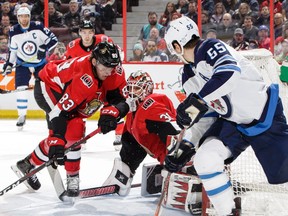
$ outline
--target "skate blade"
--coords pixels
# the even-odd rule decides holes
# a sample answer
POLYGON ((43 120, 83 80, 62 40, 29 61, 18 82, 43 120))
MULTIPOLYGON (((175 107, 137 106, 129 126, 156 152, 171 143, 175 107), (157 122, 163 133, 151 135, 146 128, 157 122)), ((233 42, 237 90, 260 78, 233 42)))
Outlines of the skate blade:
MULTIPOLYGON (((22 172, 20 171, 16 165, 12 165, 11 168, 14 173, 20 178, 22 178, 24 176, 22 172)), ((26 180, 23 182, 30 191, 35 191, 28 183, 26 180)))
POLYGON ((74 205, 78 197, 71 197, 67 196, 66 191, 64 193, 59 196, 59 199, 66 205, 74 205))
POLYGON ((23 130, 23 126, 17 126, 18 130, 18 131, 22 131, 23 130))

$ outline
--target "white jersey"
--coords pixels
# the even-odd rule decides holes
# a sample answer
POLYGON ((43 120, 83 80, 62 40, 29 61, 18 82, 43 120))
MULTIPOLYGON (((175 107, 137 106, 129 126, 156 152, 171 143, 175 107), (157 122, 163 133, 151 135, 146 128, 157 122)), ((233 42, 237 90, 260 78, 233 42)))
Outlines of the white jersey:
POLYGON ((187 94, 195 93, 206 102, 208 106, 216 111, 221 117, 239 124, 248 124, 255 120, 259 120, 266 104, 268 96, 267 91, 268 87, 256 67, 238 52, 224 43, 216 39, 208 39, 197 44, 194 51, 195 57, 195 62, 191 65, 195 74, 183 74, 182 81, 183 87, 187 94))
POLYGON ((18 64, 22 62, 27 62, 32 63, 27 67, 31 66, 35 66, 40 65, 44 63, 45 59, 37 59, 37 53, 40 46, 44 46, 46 50, 51 50, 56 46, 58 41, 55 35, 47 28, 42 25, 42 23, 36 21, 36 22, 31 21, 28 29, 24 29, 18 24, 11 27, 9 33, 9 46, 10 52, 8 61, 13 64, 17 61, 18 64))

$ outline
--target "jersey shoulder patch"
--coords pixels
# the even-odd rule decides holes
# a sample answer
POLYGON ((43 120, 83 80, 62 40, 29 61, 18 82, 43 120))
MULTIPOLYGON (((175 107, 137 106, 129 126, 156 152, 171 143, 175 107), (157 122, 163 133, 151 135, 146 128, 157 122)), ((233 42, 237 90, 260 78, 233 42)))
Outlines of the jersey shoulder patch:
POLYGON ((154 99, 150 98, 149 98, 143 102, 142 107, 145 111, 146 110, 151 106, 152 106, 152 104, 156 101, 154 99))
POLYGON ((90 75, 86 74, 83 74, 85 75, 81 76, 81 78, 80 78, 84 85, 88 87, 88 88, 92 88, 90 87, 92 86, 94 82, 93 83, 93 79, 90 75))
POLYGON ((74 41, 69 42, 68 46, 69 48, 73 48, 75 46, 76 42, 76 40, 72 40, 74 41))

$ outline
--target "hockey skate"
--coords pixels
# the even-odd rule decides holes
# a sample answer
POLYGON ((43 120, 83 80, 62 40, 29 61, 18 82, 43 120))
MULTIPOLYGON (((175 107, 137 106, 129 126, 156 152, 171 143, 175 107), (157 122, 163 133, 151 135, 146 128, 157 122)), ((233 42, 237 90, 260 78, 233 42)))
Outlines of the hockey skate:
POLYGON ((66 195, 69 197, 75 197, 79 196, 79 174, 75 175, 67 175, 67 191, 66 195))
POLYGON ((120 151, 122 146, 121 137, 121 135, 115 135, 115 142, 114 140, 113 145, 116 151, 120 151))
POLYGON ((25 125, 26 121, 26 115, 22 115, 24 116, 19 116, 19 117, 17 121, 16 126, 17 126, 19 131, 23 130, 23 126, 25 125))
MULTIPOLYGON (((29 160, 29 156, 24 159, 17 162, 16 166, 11 166, 11 168, 19 178, 23 177, 25 175, 35 168, 35 166, 31 164, 29 160)), ((41 185, 36 175, 33 175, 27 179, 24 183, 28 188, 29 189, 34 190, 38 190, 41 186, 41 185)))

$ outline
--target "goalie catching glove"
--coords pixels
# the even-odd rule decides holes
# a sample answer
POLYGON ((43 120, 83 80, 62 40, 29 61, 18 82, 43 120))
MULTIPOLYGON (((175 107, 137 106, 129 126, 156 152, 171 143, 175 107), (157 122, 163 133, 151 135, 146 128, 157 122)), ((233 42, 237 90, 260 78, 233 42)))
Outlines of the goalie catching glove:
POLYGON ((199 101, 199 97, 196 94, 192 93, 177 107, 177 112, 176 121, 180 128, 189 127, 193 124, 198 122, 208 110, 207 106, 199 101))
POLYGON ((165 169, 169 171, 170 172, 177 172, 181 170, 185 165, 188 161, 190 161, 192 157, 196 152, 193 144, 190 142, 186 140, 182 140, 180 143, 178 151, 176 149, 176 145, 169 151, 165 159, 164 164, 165 169))
POLYGON ((104 135, 105 134, 111 131, 116 129, 117 125, 117 121, 119 117, 119 111, 116 107, 111 105, 112 106, 106 106, 101 109, 100 113, 100 117, 98 123, 98 127, 101 127, 101 131, 104 135))

